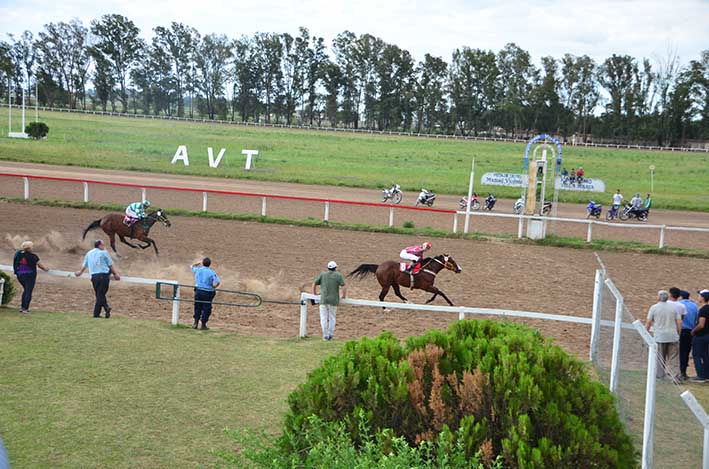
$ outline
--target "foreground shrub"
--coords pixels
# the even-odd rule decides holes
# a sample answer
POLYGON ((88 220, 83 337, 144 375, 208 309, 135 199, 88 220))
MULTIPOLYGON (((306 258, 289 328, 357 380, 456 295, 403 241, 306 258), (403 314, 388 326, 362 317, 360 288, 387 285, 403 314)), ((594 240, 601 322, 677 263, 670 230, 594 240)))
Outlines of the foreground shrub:
POLYGON ((388 430, 416 448, 437 441, 441 434, 451 435, 453 445, 462 449, 469 459, 479 455, 487 465, 500 455, 506 467, 633 467, 637 465, 637 456, 617 414, 613 397, 600 383, 591 381, 583 364, 549 343, 538 333, 524 326, 486 321, 462 321, 451 326, 447 332, 432 331, 421 337, 410 338, 404 347, 390 334, 346 344, 339 354, 326 360, 321 367, 310 374, 306 382, 289 396, 290 411, 286 414, 284 433, 279 442, 282 452, 306 460, 312 447, 306 436, 313 431, 312 415, 325 422, 339 422, 357 448, 388 430), (366 426, 358 424, 358 415, 366 419, 366 426))
POLYGON ((49 129, 47 125, 43 122, 32 122, 25 126, 25 131, 28 135, 34 139, 42 139, 48 135, 49 129))
POLYGON ((0 271, 0 277, 4 279, 5 283, 4 284, 4 291, 0 305, 7 305, 14 298, 16 290, 14 283, 11 277, 4 271, 0 271))

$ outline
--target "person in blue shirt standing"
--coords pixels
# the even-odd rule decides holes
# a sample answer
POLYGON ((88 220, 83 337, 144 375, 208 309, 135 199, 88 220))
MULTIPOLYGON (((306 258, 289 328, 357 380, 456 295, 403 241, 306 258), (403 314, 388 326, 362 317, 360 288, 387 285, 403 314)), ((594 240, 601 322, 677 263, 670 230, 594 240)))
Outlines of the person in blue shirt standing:
POLYGON ((196 330, 201 319, 201 330, 208 330, 207 323, 212 312, 212 302, 216 293, 216 289, 220 284, 221 281, 215 271, 210 268, 211 264, 211 259, 206 257, 201 261, 195 263, 190 267, 195 276, 194 311, 194 320, 192 328, 196 330))
POLYGON ((687 376, 686 372, 688 366, 689 358, 692 346, 692 338, 691 331, 695 326, 697 322, 698 312, 698 306, 693 301, 689 300, 690 294, 688 291, 682 290, 680 293, 681 300, 679 302, 685 306, 687 312, 682 321, 682 328, 680 336, 680 378, 683 380, 687 380, 687 376))
POLYGON ((110 318, 112 309, 107 301, 106 295, 109 288, 110 278, 111 273, 116 281, 120 281, 120 274, 113 265, 112 259, 106 250, 103 241, 99 239, 94 242, 94 249, 90 250, 85 256, 81 270, 74 273, 78 278, 88 269, 90 275, 96 298, 93 313, 94 318, 100 317, 102 307, 105 311, 105 319, 110 318))

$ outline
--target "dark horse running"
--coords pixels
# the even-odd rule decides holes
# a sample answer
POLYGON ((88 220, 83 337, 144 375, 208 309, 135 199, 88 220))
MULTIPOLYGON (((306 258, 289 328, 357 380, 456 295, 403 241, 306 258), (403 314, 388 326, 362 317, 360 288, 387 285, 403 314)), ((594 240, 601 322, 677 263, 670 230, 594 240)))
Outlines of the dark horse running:
POLYGON ((383 301, 391 287, 399 298, 408 303, 408 300, 401 294, 400 287, 409 287, 413 289, 421 289, 435 294, 425 304, 431 303, 439 294, 452 306, 454 305, 444 293, 434 286, 436 275, 445 268, 459 274, 462 270, 451 256, 444 254, 422 260, 421 271, 413 276, 413 288, 411 284, 411 274, 399 271, 400 262, 388 261, 379 265, 373 264, 362 264, 347 276, 359 279, 366 277, 370 273, 375 273, 378 281, 382 287, 379 299, 383 301))
POLYGON ((162 209, 149 212, 145 218, 136 222, 132 226, 128 226, 123 223, 124 215, 120 214, 109 214, 100 219, 93 222, 84 230, 82 239, 84 239, 89 231, 100 227, 110 237, 110 244, 114 252, 118 255, 115 244, 116 234, 123 243, 133 248, 137 248, 146 249, 152 245, 155 249, 156 255, 159 255, 158 249, 154 240, 148 237, 150 229, 156 221, 162 222, 166 227, 170 227, 171 223, 162 209), (127 241, 126 238, 134 239, 146 243, 145 245, 134 245, 127 241))

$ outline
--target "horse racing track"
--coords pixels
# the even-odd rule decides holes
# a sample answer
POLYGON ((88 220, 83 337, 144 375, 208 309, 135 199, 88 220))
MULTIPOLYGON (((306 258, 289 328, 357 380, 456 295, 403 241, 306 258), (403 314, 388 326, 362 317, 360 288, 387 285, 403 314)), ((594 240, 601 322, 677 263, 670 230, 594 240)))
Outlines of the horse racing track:
MULTIPOLYGON (((377 263, 396 258, 401 248, 424 240, 417 237, 377 233, 345 231, 187 217, 170 217, 173 227, 156 226, 151 234, 160 247, 160 258, 151 251, 133 250, 118 242, 118 250, 124 256, 115 260, 123 275, 176 280, 191 284, 190 264, 204 256, 211 257, 226 289, 256 291, 266 299, 298 301, 299 291, 309 291, 312 280, 332 258, 337 261, 343 274, 363 263, 377 263)), ((463 269, 459 275, 445 270, 436 278, 436 284, 456 305, 531 311, 591 317, 594 272, 598 265, 592 251, 512 244, 504 242, 445 239, 432 239, 432 254, 449 253, 463 269)), ((95 237, 105 237, 101 231, 92 232, 83 243, 80 232, 92 221, 105 214, 99 211, 0 203, 2 226, 0 245, 0 263, 9 263, 14 249, 24 237, 35 240, 35 251, 46 265, 53 269, 74 271, 80 267, 83 255, 95 237)), ((703 282, 709 277, 709 263, 701 259, 628 253, 603 253, 602 258, 636 316, 642 316, 654 299, 656 290, 675 285, 690 290, 707 287, 703 282)), ((335 339, 372 336, 388 329, 400 338, 430 329, 446 327, 457 316, 444 313, 398 311, 342 306, 339 311, 335 339)), ((216 307, 212 322, 213 330, 230 330, 248 335, 297 337, 299 313, 297 305, 266 304, 260 308, 216 307)), ((55 278, 40 274, 32 307, 52 311, 76 311, 88 315, 94 300, 91 286, 86 280, 55 278)), ((109 297, 115 315, 170 321, 170 303, 156 300, 153 288, 112 282, 109 297)), ((569 351, 586 357, 590 327, 536 320, 523 320, 569 351)), ((376 300, 381 288, 374 278, 360 280, 348 279, 349 297, 376 300)), ((403 292, 411 302, 422 303, 432 295, 415 290, 403 292)), ((317 336, 319 325, 317 314, 310 314, 308 332, 317 336)), ((191 323, 190 302, 181 307, 181 323, 191 323)), ((397 301, 391 292, 387 300, 397 301)), ((434 304, 446 304, 440 299, 434 304)))

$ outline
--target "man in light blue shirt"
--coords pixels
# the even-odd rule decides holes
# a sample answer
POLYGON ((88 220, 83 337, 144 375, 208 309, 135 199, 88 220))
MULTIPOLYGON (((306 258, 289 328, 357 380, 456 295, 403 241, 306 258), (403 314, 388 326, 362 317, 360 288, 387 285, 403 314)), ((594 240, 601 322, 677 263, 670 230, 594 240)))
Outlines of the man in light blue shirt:
POLYGON ((194 315, 193 329, 197 329, 200 319, 202 324, 201 330, 208 330, 207 323, 212 311, 212 302, 216 293, 216 289, 220 284, 221 281, 215 271, 210 268, 211 264, 211 258, 205 257, 201 262, 197 262, 192 265, 191 269, 195 276, 194 315))
POLYGON ((698 306, 693 301, 689 300, 690 294, 688 291, 682 290, 680 293, 680 303, 684 305, 687 310, 682 322, 682 328, 680 336, 680 373, 681 379, 686 380, 687 376, 686 371, 688 366, 690 353, 692 346, 692 338, 691 331, 696 325, 698 314, 698 306))
POLYGON ((107 302, 106 294, 109 288, 110 280, 110 274, 113 274, 116 281, 120 280, 120 275, 113 265, 112 259, 106 250, 103 241, 99 239, 94 242, 95 248, 89 251, 85 256, 81 270, 74 273, 78 278, 88 269, 90 275, 96 298, 93 313, 94 318, 100 317, 101 309, 105 309, 105 318, 110 318, 112 308, 107 302))

